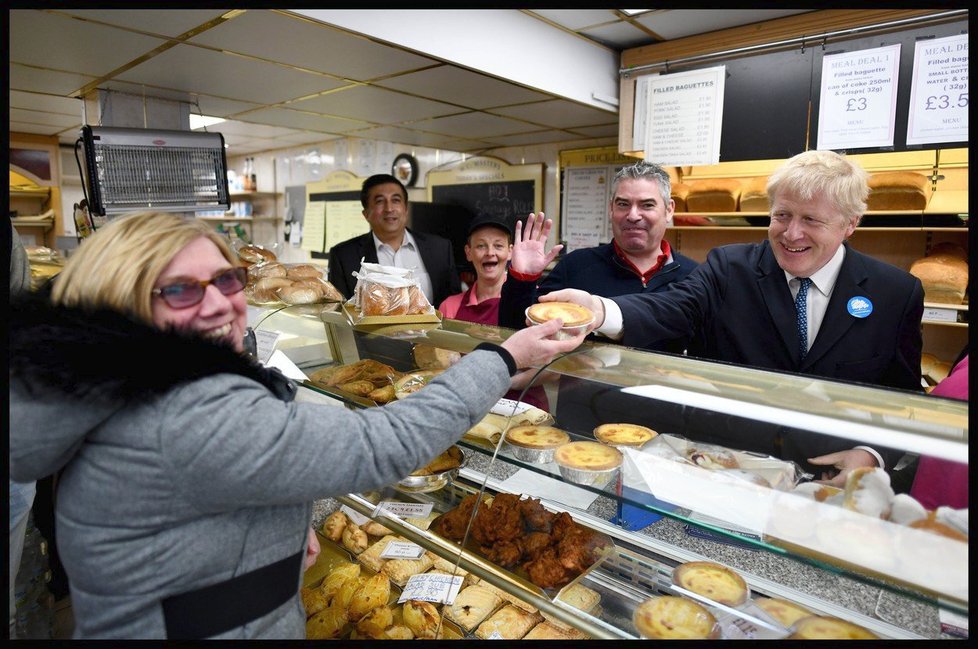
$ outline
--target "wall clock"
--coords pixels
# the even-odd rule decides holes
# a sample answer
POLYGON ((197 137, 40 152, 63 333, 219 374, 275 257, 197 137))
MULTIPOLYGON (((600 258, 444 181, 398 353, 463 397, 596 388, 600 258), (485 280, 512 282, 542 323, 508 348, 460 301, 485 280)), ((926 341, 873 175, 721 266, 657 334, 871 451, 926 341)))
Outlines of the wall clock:
POLYGON ((400 154, 394 160, 392 167, 392 175, 403 183, 406 187, 413 187, 417 179, 418 173, 418 164, 416 159, 412 156, 408 154, 400 154))

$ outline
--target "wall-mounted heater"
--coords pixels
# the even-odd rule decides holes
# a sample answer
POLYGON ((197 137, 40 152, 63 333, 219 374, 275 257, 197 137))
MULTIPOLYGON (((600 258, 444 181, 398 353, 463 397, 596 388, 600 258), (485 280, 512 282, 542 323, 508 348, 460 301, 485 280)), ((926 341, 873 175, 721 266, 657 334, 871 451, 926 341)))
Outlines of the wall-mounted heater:
POLYGON ((84 143, 89 206, 92 214, 108 216, 141 210, 153 210, 169 212, 187 212, 230 208, 224 140, 220 133, 202 133, 187 131, 86 126, 81 129, 84 143))

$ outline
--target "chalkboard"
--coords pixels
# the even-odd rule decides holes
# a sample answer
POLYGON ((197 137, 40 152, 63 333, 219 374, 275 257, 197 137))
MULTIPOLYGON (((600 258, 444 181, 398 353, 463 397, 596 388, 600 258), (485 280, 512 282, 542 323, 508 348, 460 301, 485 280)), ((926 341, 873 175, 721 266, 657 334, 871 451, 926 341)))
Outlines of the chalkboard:
POLYGON ((534 211, 535 203, 535 181, 531 180, 447 185, 434 186, 432 190, 433 202, 464 207, 476 217, 488 216, 508 224, 513 229, 517 219, 525 221, 528 214, 534 211))

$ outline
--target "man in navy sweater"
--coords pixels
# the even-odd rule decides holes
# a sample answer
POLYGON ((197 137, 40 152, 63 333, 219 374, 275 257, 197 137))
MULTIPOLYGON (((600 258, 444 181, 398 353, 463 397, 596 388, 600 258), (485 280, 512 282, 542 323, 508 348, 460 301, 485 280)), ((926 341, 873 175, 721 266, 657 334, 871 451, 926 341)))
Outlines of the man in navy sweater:
MULTIPOLYGON (((561 244, 545 252, 546 240, 552 228, 552 220, 545 218, 543 213, 529 215, 525 229, 517 222, 508 280, 503 285, 500 301, 499 325, 517 329, 525 325, 524 309, 536 302, 539 295, 566 288, 582 289, 592 294, 610 297, 636 293, 651 293, 665 290, 673 283, 686 277, 698 266, 697 262, 674 251, 663 237, 666 229, 672 222, 674 209, 669 174, 660 166, 642 161, 622 168, 612 182, 609 212, 614 239, 606 244, 571 252, 559 261, 547 277, 540 281, 543 271, 562 249, 561 244)), ((686 343, 685 338, 658 342, 647 349, 682 352, 686 343)))

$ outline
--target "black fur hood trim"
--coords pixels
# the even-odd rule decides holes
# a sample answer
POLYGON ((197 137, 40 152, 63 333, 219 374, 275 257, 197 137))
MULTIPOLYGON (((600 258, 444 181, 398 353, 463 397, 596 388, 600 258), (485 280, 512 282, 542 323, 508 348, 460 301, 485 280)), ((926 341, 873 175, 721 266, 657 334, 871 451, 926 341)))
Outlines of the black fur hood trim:
POLYGON ((126 400, 164 393, 175 386, 219 373, 239 374, 263 384, 283 400, 292 400, 296 386, 276 370, 266 368, 231 348, 190 334, 171 330, 163 331, 115 311, 106 309, 94 310, 52 305, 44 294, 30 294, 11 303, 9 334, 9 369, 11 378, 20 380, 30 390, 57 390, 69 396, 98 401, 126 400))

